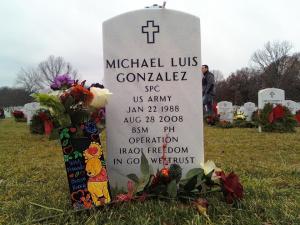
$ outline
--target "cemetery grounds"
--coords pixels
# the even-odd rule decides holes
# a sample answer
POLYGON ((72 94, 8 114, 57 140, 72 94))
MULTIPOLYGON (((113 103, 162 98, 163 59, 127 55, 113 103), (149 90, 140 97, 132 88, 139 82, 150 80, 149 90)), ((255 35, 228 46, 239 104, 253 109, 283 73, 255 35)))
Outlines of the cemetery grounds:
POLYGON ((254 224, 269 225, 300 224, 300 127, 296 133, 283 134, 277 133, 258 133, 256 129, 223 129, 211 127, 205 127, 205 159, 215 161, 217 165, 227 171, 234 171, 239 175, 245 190, 245 196, 243 201, 235 205, 228 205, 222 200, 222 192, 218 195, 206 196, 210 203, 208 212, 211 222, 197 212, 192 205, 176 202, 151 200, 143 202, 124 203, 103 208, 77 212, 73 211, 69 198, 69 191, 64 163, 60 144, 56 141, 50 141, 44 136, 30 134, 26 123, 17 123, 10 119, 0 120, 0 203, 0 224, 137 224, 145 225, 154 224, 172 225, 179 224, 254 224))

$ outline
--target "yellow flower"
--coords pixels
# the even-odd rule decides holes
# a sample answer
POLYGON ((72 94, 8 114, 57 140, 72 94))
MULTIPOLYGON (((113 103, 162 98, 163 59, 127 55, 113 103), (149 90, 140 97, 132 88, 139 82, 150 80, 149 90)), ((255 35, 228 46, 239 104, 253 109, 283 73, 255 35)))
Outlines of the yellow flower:
POLYGON ((90 104, 91 107, 98 108, 104 107, 107 103, 107 101, 109 97, 112 93, 107 89, 103 89, 95 87, 91 87, 90 90, 90 91, 93 95, 93 98, 90 104))
POLYGON ((214 162, 210 160, 206 161, 205 163, 201 163, 200 165, 203 170, 204 170, 204 174, 207 175, 209 174, 216 169, 216 166, 214 162))

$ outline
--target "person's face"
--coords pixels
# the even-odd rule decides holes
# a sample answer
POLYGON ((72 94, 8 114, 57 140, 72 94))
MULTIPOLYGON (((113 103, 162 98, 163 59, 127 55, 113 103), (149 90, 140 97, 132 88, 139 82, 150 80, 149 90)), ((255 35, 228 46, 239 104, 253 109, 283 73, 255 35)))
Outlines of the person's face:
POLYGON ((208 69, 203 66, 202 65, 201 71, 202 69, 202 74, 205 74, 206 73, 208 69))

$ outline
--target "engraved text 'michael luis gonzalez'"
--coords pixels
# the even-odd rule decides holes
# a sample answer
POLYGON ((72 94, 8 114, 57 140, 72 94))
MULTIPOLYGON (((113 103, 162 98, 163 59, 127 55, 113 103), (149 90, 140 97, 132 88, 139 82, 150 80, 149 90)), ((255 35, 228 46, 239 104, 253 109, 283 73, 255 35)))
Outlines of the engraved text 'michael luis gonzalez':
MULTIPOLYGON (((121 72, 116 75, 117 82, 123 83, 124 82, 135 82, 144 81, 148 82, 161 81, 187 81, 187 71, 177 71, 151 72, 147 72, 125 73, 121 72)), ((164 64, 160 58, 136 59, 122 58, 124 59, 118 59, 106 60, 106 69, 131 69, 135 68, 139 69, 150 68, 161 68, 165 67, 164 64)), ((183 67, 191 67, 198 66, 198 56, 192 57, 186 57, 170 58, 170 66, 174 68, 183 67)))

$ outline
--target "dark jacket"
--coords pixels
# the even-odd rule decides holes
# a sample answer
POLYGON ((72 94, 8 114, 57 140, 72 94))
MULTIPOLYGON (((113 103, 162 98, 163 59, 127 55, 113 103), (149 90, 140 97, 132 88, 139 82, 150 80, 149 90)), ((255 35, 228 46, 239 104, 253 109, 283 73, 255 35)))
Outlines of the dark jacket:
POLYGON ((207 71, 204 75, 202 81, 202 88, 203 96, 208 94, 212 96, 215 96, 215 83, 214 74, 210 73, 212 72, 207 71))

